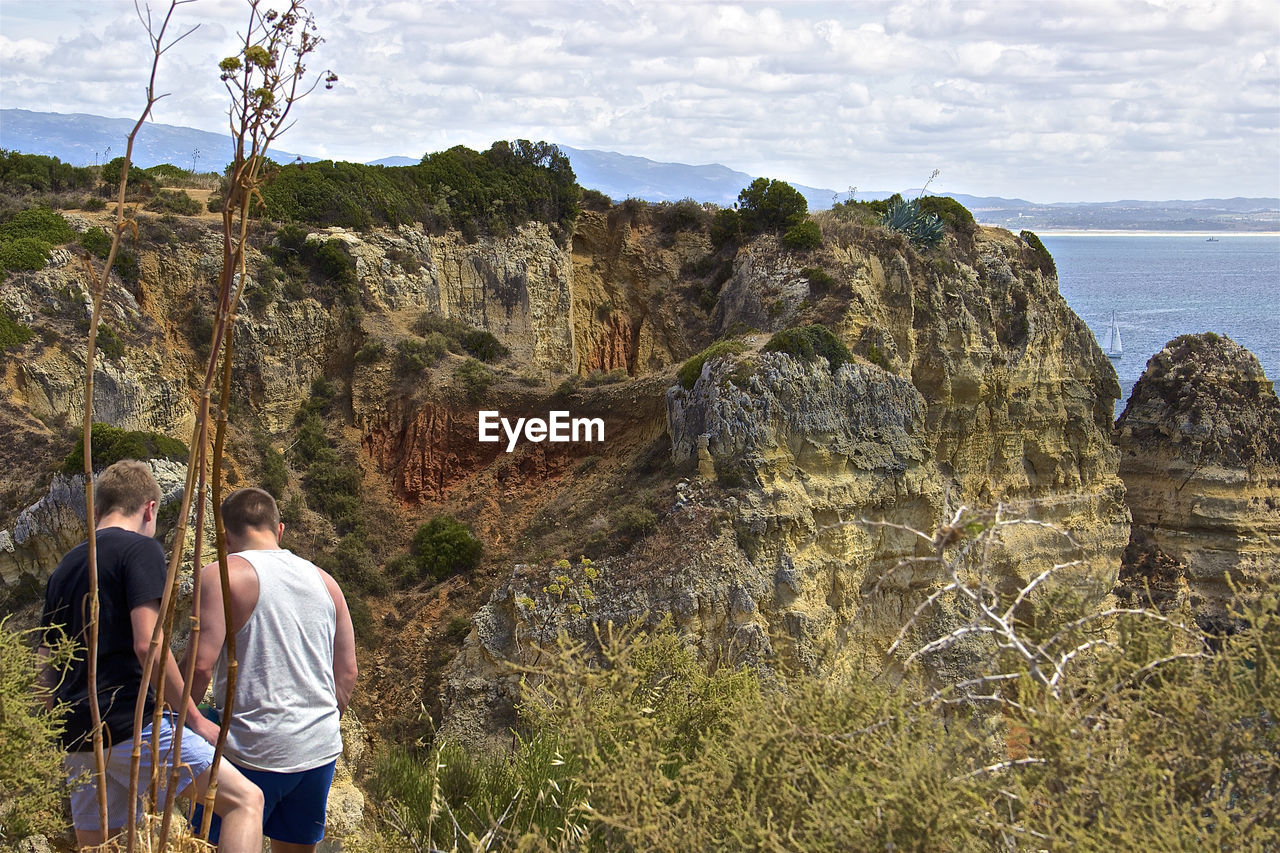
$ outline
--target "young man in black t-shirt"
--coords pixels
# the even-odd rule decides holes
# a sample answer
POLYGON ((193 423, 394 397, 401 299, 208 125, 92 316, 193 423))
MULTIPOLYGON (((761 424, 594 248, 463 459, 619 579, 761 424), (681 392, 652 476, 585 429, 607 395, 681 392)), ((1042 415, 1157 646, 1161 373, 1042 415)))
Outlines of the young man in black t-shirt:
MULTIPOLYGON (((100 827, 86 661, 83 652, 59 682, 49 666, 42 670, 50 707, 56 700, 70 706, 63 741, 68 751, 64 764, 71 784, 72 815, 80 847, 99 844, 123 830, 128 821, 128 794, 135 706, 142 684, 142 669, 159 615, 167 573, 162 545, 154 539, 160 490, 149 468, 141 462, 126 459, 105 469, 96 480, 96 554, 99 577, 99 629, 97 689, 107 755, 108 828, 100 827)), ((65 556, 48 581, 42 627, 47 631, 39 654, 45 662, 60 630, 83 650, 88 647, 88 543, 82 543, 65 556)), ((228 762, 220 766, 214 811, 224 819, 220 850, 258 853, 261 846, 262 793, 228 762)), ((198 796, 204 796, 218 728, 204 719, 189 700, 187 722, 181 742, 179 794, 194 782, 198 796)), ((152 683, 146 689, 139 796, 150 780, 150 744, 156 686, 162 685, 164 700, 171 708, 181 701, 183 682, 173 656, 165 649, 152 683)), ((174 732, 172 715, 166 710, 160 733, 161 780, 167 779, 174 732)))

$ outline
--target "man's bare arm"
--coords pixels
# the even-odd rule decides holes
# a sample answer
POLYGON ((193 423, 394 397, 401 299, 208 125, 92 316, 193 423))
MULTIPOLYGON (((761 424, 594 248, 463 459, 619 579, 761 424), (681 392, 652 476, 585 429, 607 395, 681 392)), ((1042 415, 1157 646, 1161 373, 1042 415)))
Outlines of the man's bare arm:
POLYGON ((213 669, 224 645, 226 632, 223 605, 223 598, 217 562, 204 566, 200 574, 201 600, 199 612, 200 633, 198 642, 194 648, 190 644, 182 664, 182 672, 187 671, 188 657, 195 653, 195 667, 192 679, 192 696, 198 701, 205 696, 212 678, 213 669))
MULTIPOLYGON (((175 710, 181 704, 184 684, 176 661, 166 645, 159 650, 163 660, 154 669, 152 684, 163 703, 175 710)), ((153 600, 137 606, 130 610, 135 654, 144 668, 152 637, 160 614, 159 601, 153 600)), ((217 727, 201 715, 193 698, 187 698, 187 726, 207 739, 217 738, 217 727)))
POLYGON ((356 683, 358 672, 353 625, 345 598, 337 582, 327 573, 321 571, 324 582, 334 603, 337 616, 337 624, 334 645, 334 674, 338 706, 340 714, 345 714, 356 683))

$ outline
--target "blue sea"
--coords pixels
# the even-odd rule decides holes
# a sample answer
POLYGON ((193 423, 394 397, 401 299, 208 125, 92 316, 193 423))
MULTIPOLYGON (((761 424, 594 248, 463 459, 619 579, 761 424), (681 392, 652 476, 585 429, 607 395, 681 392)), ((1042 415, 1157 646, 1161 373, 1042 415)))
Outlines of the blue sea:
POLYGON ((1133 386, 1145 368, 1147 360, 1177 335, 1210 331, 1225 335, 1256 354, 1271 382, 1280 384, 1280 235, 1219 234, 1213 243, 1204 235, 1113 235, 1039 234, 1056 263, 1060 292, 1074 311, 1090 326, 1099 342, 1103 340, 1113 311, 1123 342, 1123 358, 1113 361, 1125 395, 1115 409, 1119 415, 1133 386))

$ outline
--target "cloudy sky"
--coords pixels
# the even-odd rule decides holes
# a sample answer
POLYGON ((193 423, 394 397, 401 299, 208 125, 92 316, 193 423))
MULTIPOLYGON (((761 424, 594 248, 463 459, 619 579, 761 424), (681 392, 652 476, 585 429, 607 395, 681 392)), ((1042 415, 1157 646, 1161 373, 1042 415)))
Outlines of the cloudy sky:
MULTIPOLYGON (((937 168, 934 190, 1057 201, 1280 195, 1280 13, 1275 0, 937 0, 818 2, 679 2, 420 0, 308 0, 325 41, 311 67, 337 71, 340 83, 298 105, 297 124, 280 143, 285 150, 362 162, 392 155, 414 156, 460 144, 483 149, 496 139, 528 138, 683 163, 720 163, 742 171, 823 188, 885 190, 917 187, 937 168)), ((0 0, 0 106, 132 118, 139 108, 148 60, 146 43, 131 0, 0 0)), ((163 59, 159 89, 172 93, 156 109, 156 121, 220 132, 227 101, 215 64, 232 50, 247 7, 243 0, 198 0, 177 10, 177 27, 201 26, 163 59)))

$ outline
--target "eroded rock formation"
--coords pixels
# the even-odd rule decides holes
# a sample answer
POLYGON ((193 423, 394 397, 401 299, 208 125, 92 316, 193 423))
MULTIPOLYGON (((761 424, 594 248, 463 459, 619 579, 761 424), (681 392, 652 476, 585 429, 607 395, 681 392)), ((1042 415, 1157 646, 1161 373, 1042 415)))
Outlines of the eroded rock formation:
MULTIPOLYGON (((936 578, 924 563, 907 572, 890 571, 920 551, 922 539, 902 529, 874 524, 880 520, 932 532, 947 508, 1004 503, 1010 512, 1056 526, 1011 529, 990 565, 1004 585, 1021 584, 1055 562, 1081 561, 1071 579, 1100 601, 1114 581, 1129 528, 1115 449, 1109 444, 1110 406, 1120 392, 1113 369, 1082 322, 1067 307, 1029 247, 1006 232, 982 228, 971 245, 928 265, 902 242, 864 234, 833 242, 817 260, 842 287, 838 293, 816 291, 804 269, 816 259, 796 257, 764 237, 738 257, 713 316, 722 327, 742 322, 775 329, 822 318, 864 359, 831 373, 822 359, 808 364, 781 354, 755 353, 708 361, 692 390, 674 387, 667 392, 667 422, 675 464, 703 479, 681 490, 661 529, 634 552, 610 562, 598 589, 596 617, 618 621, 669 614, 710 656, 728 654, 768 667, 779 662, 838 678, 844 661, 885 647, 936 578)), ((503 662, 528 659, 528 639, 550 641, 547 625, 520 608, 546 578, 528 566, 500 586, 479 614, 446 690, 451 733, 493 731, 508 723, 516 688, 503 662)))
POLYGON ((1188 596, 1194 613, 1203 624, 1220 624, 1227 620, 1234 590, 1246 594, 1264 579, 1280 579, 1280 401, 1255 356, 1228 338, 1208 333, 1178 337, 1151 358, 1116 426, 1116 443, 1121 452, 1120 469, 1133 519, 1133 531, 1122 571, 1122 590, 1130 598, 1146 602, 1149 586, 1157 603, 1167 607, 1188 596))

